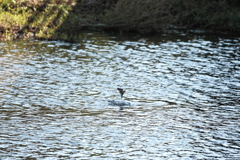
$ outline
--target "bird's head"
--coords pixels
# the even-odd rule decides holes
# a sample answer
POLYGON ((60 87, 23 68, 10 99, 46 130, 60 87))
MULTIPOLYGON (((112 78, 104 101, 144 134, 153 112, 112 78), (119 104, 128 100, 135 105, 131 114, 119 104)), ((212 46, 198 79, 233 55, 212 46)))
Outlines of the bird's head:
POLYGON ((121 98, 124 96, 122 95, 126 92, 122 89, 120 88, 117 88, 120 93, 121 98))

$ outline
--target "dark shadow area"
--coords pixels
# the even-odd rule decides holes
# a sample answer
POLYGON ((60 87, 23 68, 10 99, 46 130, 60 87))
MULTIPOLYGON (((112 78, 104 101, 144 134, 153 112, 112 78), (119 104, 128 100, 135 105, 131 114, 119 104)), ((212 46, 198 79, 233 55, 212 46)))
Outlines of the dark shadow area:
POLYGON ((102 17, 105 13, 105 11, 111 9, 112 5, 113 7, 116 2, 117 4, 117 0, 100 0, 96 1, 82 0, 78 0, 80 1, 76 1, 76 3, 72 8, 68 15, 66 16, 64 21, 63 22, 55 31, 52 36, 53 39, 61 39, 73 42, 78 41, 86 37, 86 35, 83 35, 81 31, 86 30, 98 30, 103 29, 104 25, 101 20, 102 17))

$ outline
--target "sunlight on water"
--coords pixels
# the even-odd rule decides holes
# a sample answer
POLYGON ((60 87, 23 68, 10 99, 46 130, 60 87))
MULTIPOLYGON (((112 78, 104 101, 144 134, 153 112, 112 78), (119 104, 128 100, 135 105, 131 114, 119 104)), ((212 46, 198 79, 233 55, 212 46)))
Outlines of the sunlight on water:
POLYGON ((109 35, 98 33, 96 37, 89 38, 86 42, 76 44, 54 41, 17 41, 0 43, 0 128, 0 150, 2 159, 25 159, 30 158, 45 159, 90 159, 179 159, 186 158, 193 159, 240 158, 240 130, 239 126, 240 108, 239 102, 240 92, 240 37, 227 38, 222 36, 190 35, 166 34, 149 37, 145 36, 129 36, 109 35), (127 90, 121 100, 117 87, 127 90), (126 104, 120 108, 117 104, 126 104))

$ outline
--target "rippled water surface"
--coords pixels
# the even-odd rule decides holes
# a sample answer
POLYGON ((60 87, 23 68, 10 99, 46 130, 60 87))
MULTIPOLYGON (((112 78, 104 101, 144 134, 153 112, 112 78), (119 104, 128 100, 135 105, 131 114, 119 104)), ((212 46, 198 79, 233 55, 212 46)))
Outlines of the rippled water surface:
POLYGON ((54 41, 24 41, 0 42, 0 155, 1 159, 124 159, 193 159, 240 158, 240 46, 240 37, 213 36, 199 35, 167 34, 148 37, 144 36, 128 36, 110 35, 99 33, 89 33, 89 37, 82 43, 69 43, 54 41), (122 108, 108 102, 116 101, 132 104, 122 108), (126 92, 121 100, 117 87, 123 88, 126 92))

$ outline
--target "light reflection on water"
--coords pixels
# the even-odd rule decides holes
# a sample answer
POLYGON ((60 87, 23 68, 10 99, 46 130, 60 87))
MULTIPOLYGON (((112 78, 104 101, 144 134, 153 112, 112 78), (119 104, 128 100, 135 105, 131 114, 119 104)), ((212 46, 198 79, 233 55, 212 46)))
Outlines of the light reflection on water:
POLYGON ((11 158, 70 159, 87 159, 91 158, 96 159, 148 159, 173 159, 186 158, 195 159, 240 157, 239 99, 240 93, 240 73, 239 44, 240 38, 219 38, 214 40, 196 36, 182 36, 169 34, 156 37, 118 37, 102 35, 80 44, 74 44, 59 42, 35 41, 4 42, 0 43, 1 50, 0 55, 0 123, 0 152, 3 159, 11 158), (118 107, 109 105, 108 100, 121 100, 116 87, 123 87, 126 91, 123 101, 133 104, 120 111, 118 107))

